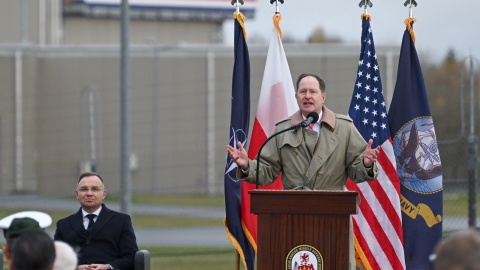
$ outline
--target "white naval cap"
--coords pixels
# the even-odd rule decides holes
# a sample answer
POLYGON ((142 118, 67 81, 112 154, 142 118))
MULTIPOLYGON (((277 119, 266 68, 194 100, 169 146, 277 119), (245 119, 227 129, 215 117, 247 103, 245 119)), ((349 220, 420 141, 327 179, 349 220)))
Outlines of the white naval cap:
POLYGON ((16 219, 29 218, 34 220, 39 223, 36 225, 43 229, 51 225, 52 223, 52 218, 47 214, 42 212, 36 211, 21 211, 23 212, 18 212, 10 215, 0 220, 0 229, 4 229, 4 234, 6 237, 6 234, 13 220, 16 219))

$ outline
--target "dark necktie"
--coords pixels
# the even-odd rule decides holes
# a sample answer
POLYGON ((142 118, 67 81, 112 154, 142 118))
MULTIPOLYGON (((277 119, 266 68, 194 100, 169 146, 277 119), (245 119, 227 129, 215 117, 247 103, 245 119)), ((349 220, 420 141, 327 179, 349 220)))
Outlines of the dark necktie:
POLYGON ((87 227, 87 231, 91 231, 91 229, 93 226, 95 222, 94 223, 94 218, 97 216, 94 214, 87 214, 86 216, 89 220, 88 226, 87 227))

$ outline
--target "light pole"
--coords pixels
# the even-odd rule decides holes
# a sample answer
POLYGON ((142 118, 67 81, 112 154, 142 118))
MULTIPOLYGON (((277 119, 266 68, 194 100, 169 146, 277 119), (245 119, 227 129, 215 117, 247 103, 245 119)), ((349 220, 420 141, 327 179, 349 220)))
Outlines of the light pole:
POLYGON ((152 80, 153 80, 152 95, 153 102, 152 107, 152 193, 155 195, 159 194, 160 186, 160 118, 160 55, 160 50, 158 45, 156 41, 149 37, 146 44, 151 45, 153 52, 153 57, 152 80))
POLYGON ((122 0, 121 7, 121 45, 120 56, 121 60, 120 75, 120 96, 121 101, 120 124, 120 144, 121 156, 120 167, 121 189, 121 195, 120 211, 127 214, 130 214, 131 202, 131 170, 130 168, 131 138, 130 134, 131 130, 130 105, 130 80, 129 57, 129 5, 128 0, 122 0))
MULTIPOLYGON (((475 123, 474 100, 474 67, 473 63, 474 59, 473 56, 469 56, 466 60, 468 60, 469 66, 469 87, 470 109, 469 107, 470 115, 470 129, 468 137, 467 135, 468 153, 467 155, 468 161, 467 160, 468 167, 468 223, 469 227, 476 227, 476 216, 477 206, 476 208, 477 200, 477 183, 478 171, 477 167, 478 159, 478 138, 475 134, 475 123)), ((478 103, 477 106, 480 106, 478 103)))

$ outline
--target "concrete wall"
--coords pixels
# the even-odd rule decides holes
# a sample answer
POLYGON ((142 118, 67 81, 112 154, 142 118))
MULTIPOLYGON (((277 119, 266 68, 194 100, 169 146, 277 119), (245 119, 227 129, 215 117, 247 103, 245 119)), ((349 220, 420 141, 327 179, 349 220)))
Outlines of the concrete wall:
MULTIPOLYGON (((118 193, 120 189, 120 70, 119 46, 73 46, 23 47, 22 74, 23 95, 20 103, 16 103, 15 64, 16 46, 0 46, 0 150, 0 193, 25 192, 47 195, 73 195, 81 163, 90 161, 91 152, 89 93, 94 97, 94 137, 97 171, 105 178, 107 190, 111 193, 118 193), (22 128, 21 136, 14 137, 19 123, 22 128), (22 119, 16 118, 19 104, 21 104, 22 119), (20 148, 23 156, 21 160, 16 159, 20 148), (21 179, 16 171, 21 171, 21 179)), ((233 47, 201 45, 153 47, 149 45, 132 45, 130 57, 131 151, 137 162, 132 172, 132 190, 136 193, 187 192, 208 193, 222 193, 224 167, 230 117, 231 84, 233 63, 233 47), (208 91, 213 91, 214 100, 210 105, 207 99, 208 91), (208 119, 208 109, 214 117, 208 119)), ((339 113, 347 114, 355 79, 360 47, 335 45, 294 45, 287 44, 285 48, 294 82, 301 72, 318 73, 327 83, 327 106, 339 113)), ((250 46, 251 70, 251 118, 255 116, 268 46, 250 46)), ((399 47, 376 47, 385 91, 393 91, 393 86, 385 84, 396 71, 396 64, 399 47)), ((387 102, 392 98, 387 94, 387 102)))
MULTIPOLYGON (((222 39, 222 30, 221 23, 211 22, 177 22, 146 20, 132 20, 130 23, 130 36, 129 38, 132 43, 157 43, 161 44, 178 43, 221 43, 222 39)), ((120 23, 118 18, 95 18, 73 17, 64 17, 64 29, 63 44, 118 44, 120 37, 120 23)))

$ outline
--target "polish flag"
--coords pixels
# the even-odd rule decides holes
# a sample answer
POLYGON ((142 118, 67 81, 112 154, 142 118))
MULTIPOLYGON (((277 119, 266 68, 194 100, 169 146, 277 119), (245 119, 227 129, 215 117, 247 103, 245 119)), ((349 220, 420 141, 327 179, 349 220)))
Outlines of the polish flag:
MULTIPOLYGON (((295 90, 287 60, 279 33, 276 27, 274 27, 268 51, 262 84, 258 104, 256 115, 254 121, 248 153, 249 159, 254 159, 263 143, 273 132, 277 122, 291 115, 299 109, 295 97, 295 90)), ((242 209, 241 213, 244 224, 244 231, 253 246, 257 251, 257 216, 250 213, 250 196, 247 191, 255 189, 255 185, 244 182, 242 182, 242 209)), ((261 187, 263 189, 283 189, 283 185, 279 176, 273 183, 267 186, 261 187)))

